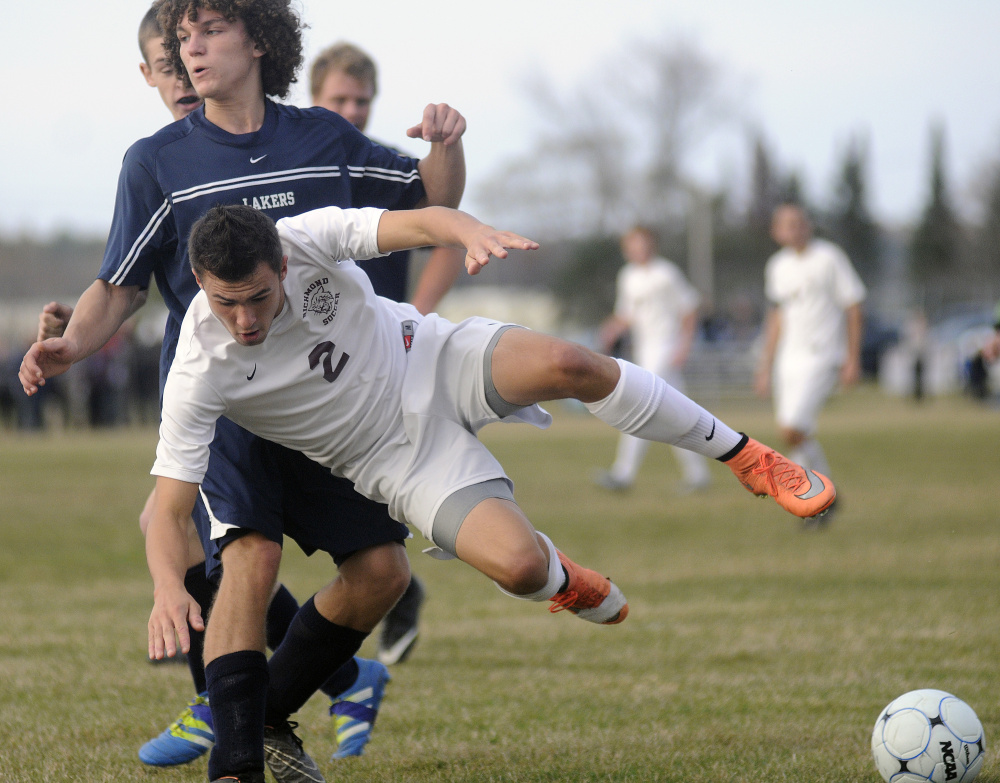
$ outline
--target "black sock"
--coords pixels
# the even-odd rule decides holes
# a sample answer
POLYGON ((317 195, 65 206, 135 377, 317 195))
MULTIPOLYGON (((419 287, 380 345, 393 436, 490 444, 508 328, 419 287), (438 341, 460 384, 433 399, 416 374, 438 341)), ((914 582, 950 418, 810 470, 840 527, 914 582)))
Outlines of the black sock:
MULTIPOLYGON (((202 616, 207 625, 210 609, 218 588, 206 576, 204 561, 188 569, 185 575, 184 582, 185 589, 201 606, 202 616)), ((196 693, 203 693, 207 688, 203 652, 205 632, 195 630, 189 626, 189 631, 191 639, 190 649, 187 655, 188 666, 195 686, 196 693)))
POLYGON ((226 654, 210 662, 206 668, 210 704, 215 732, 215 744, 209 757, 208 774, 210 781, 221 777, 253 773, 264 774, 263 728, 269 676, 267 659, 263 653, 249 650, 226 654))
POLYGON ((270 658, 270 683, 267 696, 266 723, 271 726, 278 725, 298 710, 329 677, 355 654, 368 634, 335 624, 325 619, 315 608, 314 599, 310 598, 299 610, 282 643, 270 658))
POLYGON ((353 657, 343 665, 326 680, 320 687, 321 691, 333 700, 337 699, 340 695, 351 687, 357 679, 359 672, 359 668, 356 659, 353 657))
POLYGON ((266 642, 269 649, 276 650, 280 645, 292 621, 299 609, 299 603, 283 584, 279 584, 278 588, 269 605, 266 620, 266 642))

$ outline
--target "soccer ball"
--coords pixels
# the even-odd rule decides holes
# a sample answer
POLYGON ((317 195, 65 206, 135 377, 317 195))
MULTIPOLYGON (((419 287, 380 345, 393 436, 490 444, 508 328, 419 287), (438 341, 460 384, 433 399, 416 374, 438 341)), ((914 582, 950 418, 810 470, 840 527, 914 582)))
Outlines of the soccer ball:
POLYGON ((974 711, 965 702, 946 692, 932 689, 921 689, 906 693, 892 701, 882 712, 875 724, 871 742, 874 759, 879 772, 887 783, 969 783, 977 776, 985 756, 985 744, 982 726, 974 711))

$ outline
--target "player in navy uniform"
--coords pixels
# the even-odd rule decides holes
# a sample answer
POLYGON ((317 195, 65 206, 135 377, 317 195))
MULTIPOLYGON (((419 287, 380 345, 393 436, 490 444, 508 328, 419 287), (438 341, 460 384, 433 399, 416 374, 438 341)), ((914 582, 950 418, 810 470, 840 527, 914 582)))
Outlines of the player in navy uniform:
MULTIPOLYGON (((277 218, 328 204, 371 204, 406 208, 425 203, 458 204, 464 184, 463 117, 446 104, 430 105, 408 135, 431 142, 431 152, 421 161, 402 157, 369 141, 346 121, 322 109, 300 109, 273 103, 266 96, 284 97, 301 61, 301 24, 285 0, 265 0, 213 6, 167 0, 157 7, 174 70, 187 75, 206 106, 129 149, 122 167, 112 227, 99 279, 82 295, 62 339, 33 347, 24 361, 54 361, 64 369, 98 349, 137 306, 152 274, 170 311, 161 361, 162 379, 173 356, 181 319, 197 288, 187 262, 187 231, 206 209, 219 202, 248 204, 277 218)), ((219 621, 221 627, 240 630, 234 635, 205 634, 206 672, 217 741, 208 765, 211 779, 230 775, 255 780, 264 760, 262 726, 248 733, 233 729, 238 716, 279 701, 291 678, 311 666, 312 640, 318 632, 329 643, 353 651, 402 594, 410 577, 402 542, 409 534, 378 505, 357 496, 347 482, 338 482, 309 460, 260 440, 227 422, 220 426, 195 518, 207 552, 230 547, 252 553, 255 568, 241 573, 225 571, 213 612, 227 619, 250 611, 249 600, 268 601, 280 559, 281 536, 318 521, 337 521, 337 541, 327 546, 341 570, 317 609, 312 601, 301 611, 281 647, 293 667, 269 669, 263 653, 265 630, 253 623, 219 621), (210 527, 249 517, 267 522, 269 534, 235 535, 216 544, 210 541, 210 527)), ((286 722, 267 727, 267 760, 279 781, 323 779, 286 722)))

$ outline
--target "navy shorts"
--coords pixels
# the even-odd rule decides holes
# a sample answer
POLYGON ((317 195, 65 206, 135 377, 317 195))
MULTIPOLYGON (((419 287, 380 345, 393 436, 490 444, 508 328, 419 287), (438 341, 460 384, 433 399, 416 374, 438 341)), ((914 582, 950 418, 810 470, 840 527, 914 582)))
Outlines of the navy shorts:
POLYGON ((212 444, 208 469, 193 516, 206 553, 206 571, 210 578, 217 579, 221 572, 220 551, 226 544, 249 531, 255 531, 280 544, 285 534, 294 540, 307 555, 319 550, 329 553, 339 566, 350 554, 365 548, 391 542, 402 542, 410 536, 407 527, 389 517, 387 506, 368 499, 356 492, 351 481, 331 475, 329 470, 299 453, 253 435, 224 417, 217 422, 216 437, 212 444))

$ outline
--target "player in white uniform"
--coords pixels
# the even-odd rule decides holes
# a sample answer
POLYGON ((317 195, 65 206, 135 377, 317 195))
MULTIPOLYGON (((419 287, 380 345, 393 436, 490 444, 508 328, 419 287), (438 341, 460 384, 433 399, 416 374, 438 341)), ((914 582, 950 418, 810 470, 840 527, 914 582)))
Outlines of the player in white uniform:
MULTIPOLYGON (((616 301, 613 315, 601 326, 600 341, 602 348, 608 352, 627 331, 631 333, 634 359, 638 365, 661 377, 679 391, 684 391, 683 368, 689 355, 696 331, 699 296, 676 265, 656 254, 656 241, 651 229, 637 225, 622 236, 621 247, 626 263, 618 272, 616 301)), ((649 441, 623 434, 619 438, 615 461, 610 470, 598 474, 597 482, 611 491, 628 489, 634 482, 648 449, 649 441)), ((711 480, 706 458, 694 452, 679 448, 674 451, 682 471, 684 491, 695 491, 707 487, 711 480)))
MULTIPOLYGON (((675 444, 726 462, 749 492, 774 497, 781 506, 802 517, 822 513, 836 498, 832 483, 732 429, 648 371, 553 337, 475 317, 458 325, 375 296, 368 278, 349 260, 413 246, 443 244, 467 247, 466 265, 471 274, 509 247, 532 249, 538 245, 516 235, 494 230, 463 213, 438 207, 400 212, 327 208, 280 220, 277 228, 266 215, 243 205, 220 205, 210 210, 192 229, 188 251, 201 289, 186 312, 166 387, 156 464, 156 501, 147 534, 147 557, 154 584, 154 606, 149 623, 149 653, 157 659, 187 648, 188 625, 201 626, 201 607, 185 592, 186 525, 205 473, 216 420, 223 414, 260 436, 301 452, 352 480, 360 492, 388 504, 393 516, 414 526, 446 552, 474 566, 516 598, 553 602, 552 611, 566 609, 589 621, 612 625, 626 619, 627 605, 621 591, 607 579, 570 561, 533 527, 514 502, 511 482, 474 433, 491 421, 525 421, 546 427, 550 418, 535 403, 549 399, 576 398, 604 422, 641 437, 675 444)), ((259 572, 255 546, 241 546, 244 539, 263 535, 249 518, 234 536, 231 525, 215 525, 211 535, 224 541, 222 581, 213 609, 213 630, 225 638, 261 640, 269 584, 247 578, 246 571, 259 572), (233 593, 232 581, 260 594, 233 593)), ((316 656, 299 664, 297 710, 344 659, 325 649, 321 627, 314 622, 316 656)), ((327 623, 341 623, 354 610, 338 601, 339 579, 317 592, 308 607, 327 623)), ((233 732, 253 733, 264 713, 242 709, 229 717, 233 732)), ((324 524, 296 528, 296 541, 307 548, 324 548, 324 524)), ((45 369, 22 364, 21 379, 26 394, 36 393, 45 369)), ((230 707, 213 696, 213 713, 230 707)))
POLYGON ((811 224, 804 210, 799 205, 783 204, 776 209, 772 223, 772 236, 782 249, 769 259, 765 268, 765 292, 772 306, 766 321, 764 344, 756 380, 757 391, 764 395, 773 387, 776 418, 781 436, 793 460, 828 475, 829 468, 825 454, 815 435, 819 411, 838 384, 849 386, 859 381, 862 322, 861 304, 865 297, 865 287, 842 249, 830 242, 813 237, 811 224))
MULTIPOLYGON (((175 654, 179 637, 183 650, 188 618, 201 610, 184 592, 178 556, 186 542, 183 523, 206 468, 215 421, 224 414, 259 435, 299 451, 353 481, 360 492, 388 504, 393 517, 413 525, 444 551, 478 568, 512 596, 550 601, 596 623, 613 624, 625 619, 628 607, 621 592, 606 579, 571 562, 533 528, 513 501, 512 487, 501 467, 474 434, 492 421, 525 421, 545 428, 551 419, 536 402, 567 397, 579 399, 602 420, 643 437, 673 443, 725 461, 750 491, 774 497, 785 508, 803 517, 823 512, 836 494, 830 481, 790 463, 774 451, 733 430, 649 372, 556 338, 476 317, 457 324, 375 296, 367 278, 348 257, 371 257, 406 247, 440 243, 467 247, 466 268, 476 274, 492 255, 506 257, 506 248, 534 249, 538 245, 513 233, 495 231, 462 212, 440 208, 398 212, 326 208, 272 223, 265 215, 243 206, 216 206, 194 226, 190 242, 191 262, 202 289, 188 309, 165 391, 160 441, 153 473, 157 475, 157 500, 146 549, 156 589, 150 624, 150 654, 175 654)), ((223 583, 233 561, 223 549, 223 583)))

